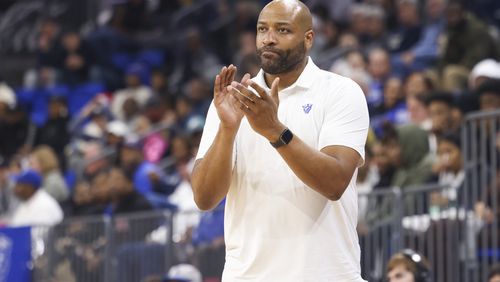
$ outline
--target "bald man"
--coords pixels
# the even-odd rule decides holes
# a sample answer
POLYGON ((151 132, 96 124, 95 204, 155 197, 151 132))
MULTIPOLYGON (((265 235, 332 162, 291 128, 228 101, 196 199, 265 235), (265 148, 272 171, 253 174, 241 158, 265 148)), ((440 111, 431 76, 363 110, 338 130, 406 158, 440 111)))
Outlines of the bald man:
POLYGON ((360 274, 360 250, 356 231, 357 217, 357 194, 355 184, 357 167, 364 163, 364 149, 369 123, 366 101, 360 87, 350 79, 319 69, 308 56, 314 38, 310 11, 303 3, 291 0, 271 1, 260 13, 257 25, 257 51, 261 66, 260 72, 252 80, 247 73, 240 82, 234 81, 236 66, 224 67, 215 78, 214 98, 208 114, 192 178, 194 197, 199 208, 205 210, 214 209, 226 196, 225 221, 226 260, 222 281, 325 281, 363 281, 360 274))

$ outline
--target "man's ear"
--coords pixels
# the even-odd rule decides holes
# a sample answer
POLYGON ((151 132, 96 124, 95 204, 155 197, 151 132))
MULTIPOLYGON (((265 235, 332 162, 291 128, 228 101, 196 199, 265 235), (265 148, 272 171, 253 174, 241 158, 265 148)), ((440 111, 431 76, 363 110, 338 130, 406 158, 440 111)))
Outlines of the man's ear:
POLYGON ((312 30, 308 30, 305 34, 305 41, 306 49, 309 50, 311 49, 313 44, 314 38, 314 31, 312 30))

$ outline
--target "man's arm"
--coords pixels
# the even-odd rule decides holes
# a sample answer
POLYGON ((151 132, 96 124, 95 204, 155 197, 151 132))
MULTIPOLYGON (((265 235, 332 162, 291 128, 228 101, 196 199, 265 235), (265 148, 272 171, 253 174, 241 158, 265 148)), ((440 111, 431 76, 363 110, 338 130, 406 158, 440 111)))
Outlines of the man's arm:
POLYGON ((194 166, 192 177, 192 184, 195 202, 201 210, 207 210, 215 208, 228 192, 231 179, 232 169, 232 154, 236 132, 232 132, 229 130, 219 127, 216 137, 210 148, 202 159, 198 159, 194 166))
MULTIPOLYGON (((310 147, 295 135, 289 144, 279 147, 277 150, 292 170, 301 181, 330 200, 339 200, 350 182, 356 168, 360 161, 361 156, 357 151, 349 147, 337 145, 331 146, 326 146, 320 150, 310 147)), ((257 84, 251 81, 248 84, 257 91, 260 97, 255 95, 243 85, 233 82, 232 87, 236 88, 242 94, 234 96, 240 100, 241 108, 253 129, 271 142, 275 142, 286 128, 278 119, 277 114, 277 110, 279 102, 278 93, 278 87, 279 79, 276 79, 271 86, 271 93, 269 94, 257 84)), ((351 111, 354 109, 347 109, 351 111)))
MULTIPOLYGON (((217 117, 209 109, 209 112, 200 147, 202 151, 202 145, 210 144, 209 148, 206 152, 202 152, 201 158, 196 161, 193 171, 191 182, 195 201, 198 207, 202 210, 207 210, 215 208, 228 192, 231 179, 232 169, 232 157, 235 137, 240 125, 243 114, 234 105, 236 101, 230 93, 227 86, 234 80, 234 76, 236 72, 236 67, 232 66, 224 67, 216 77, 214 85, 214 96, 213 105, 217 113, 217 117), (218 118, 220 122, 217 129, 213 126, 212 122, 218 118), (215 133, 215 137, 205 137, 212 134, 215 133), (212 125, 210 129, 206 129, 208 124, 212 125)), ((251 75, 247 74, 243 77, 242 82, 248 80, 251 75)))
POLYGON ((310 147, 295 135, 289 144, 278 148, 277 150, 298 178, 307 185, 330 200, 339 200, 342 195, 349 184, 356 168, 361 157, 355 150, 345 146, 328 146, 319 151, 310 147))

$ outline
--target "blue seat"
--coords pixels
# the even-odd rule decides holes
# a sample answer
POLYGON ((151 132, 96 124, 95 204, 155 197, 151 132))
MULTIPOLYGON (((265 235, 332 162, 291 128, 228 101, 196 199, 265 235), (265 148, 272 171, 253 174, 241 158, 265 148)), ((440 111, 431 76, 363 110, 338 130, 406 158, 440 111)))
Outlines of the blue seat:
POLYGON ((76 86, 71 90, 67 100, 69 114, 74 115, 78 113, 82 108, 86 104, 91 100, 98 94, 104 91, 105 89, 103 85, 99 83, 87 83, 76 86))

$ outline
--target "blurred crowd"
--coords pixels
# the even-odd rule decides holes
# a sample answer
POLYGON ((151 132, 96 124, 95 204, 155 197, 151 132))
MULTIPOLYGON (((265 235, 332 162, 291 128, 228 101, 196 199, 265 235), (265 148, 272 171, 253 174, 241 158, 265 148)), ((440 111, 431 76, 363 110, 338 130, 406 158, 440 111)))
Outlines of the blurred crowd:
MULTIPOLYGON (((196 210, 190 186, 190 173, 203 128, 205 115, 211 102, 213 79, 223 65, 237 65, 239 77, 248 72, 253 76, 260 70, 255 43, 255 26, 259 11, 268 1, 260 0, 168 1, 125 0, 109 2, 100 13, 95 26, 90 30, 50 15, 37 22, 36 64, 26 71, 23 86, 0 80, 0 208, 2 225, 55 225, 64 218, 83 215, 114 214, 166 208, 177 211, 196 210)), ((459 129, 466 114, 475 111, 490 111, 500 108, 500 18, 500 2, 493 0, 471 1, 449 0, 304 0, 312 10, 315 40, 310 56, 322 68, 352 78, 364 89, 370 113, 371 131, 368 139, 366 163, 358 175, 358 187, 363 193, 390 186, 407 187, 436 181, 451 187, 446 193, 434 196, 433 202, 449 205, 456 202, 464 177, 459 129)), ((211 226, 223 224, 221 216, 215 224, 211 221, 194 234, 208 242, 221 238, 222 231, 211 226)), ((369 205, 360 201, 360 218, 364 220, 369 205)), ((482 204, 481 216, 491 217, 487 202, 482 204)), ((492 136, 497 143, 497 155, 500 148, 500 136, 492 136)), ((192 235, 186 226, 186 234, 192 235)))

